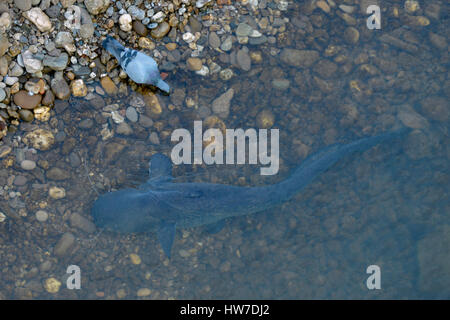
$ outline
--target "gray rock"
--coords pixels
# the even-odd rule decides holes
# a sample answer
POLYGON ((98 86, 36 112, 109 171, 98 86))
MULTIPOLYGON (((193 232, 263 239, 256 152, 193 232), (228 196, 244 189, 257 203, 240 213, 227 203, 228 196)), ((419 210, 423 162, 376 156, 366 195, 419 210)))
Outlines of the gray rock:
POLYGON ((90 118, 86 118, 88 119, 83 119, 83 120, 79 122, 78 127, 85 130, 92 128, 94 124, 94 121, 90 118))
POLYGON ((81 164, 81 160, 77 153, 73 152, 69 154, 69 162, 71 166, 75 168, 80 166, 81 164))
POLYGON ((144 115, 140 115, 139 119, 139 123, 142 127, 147 128, 151 128, 149 127, 153 126, 153 120, 150 118, 144 115))
POLYGON ((14 0, 14 4, 19 10, 23 11, 27 11, 31 9, 32 5, 32 1, 30 0, 14 0))
POLYGON ((245 23, 240 23, 237 28, 236 31, 236 35, 240 37, 244 37, 249 36, 252 32, 253 31, 252 27, 245 23))
POLYGON ((128 107, 126 110, 126 116, 129 121, 133 122, 137 122, 138 120, 138 114, 135 108, 133 107, 128 107))
POLYGON ((281 61, 291 66, 305 68, 312 66, 316 62, 319 57, 319 52, 312 50, 301 50, 286 48, 281 52, 280 57, 281 61))
POLYGON ((75 236, 71 233, 67 232, 65 233, 64 233, 55 246, 53 251, 56 256, 62 257, 66 255, 70 252, 69 250, 71 249, 75 242, 75 236))
POLYGON ((269 40, 268 39, 265 35, 260 36, 262 37, 250 38, 249 39, 249 44, 252 45, 260 45, 265 43, 269 40))
POLYGON ((290 85, 290 81, 287 79, 273 79, 272 81, 272 85, 275 89, 280 90, 284 90, 288 89, 290 85))
POLYGON ((211 32, 209 35, 208 40, 210 46, 214 49, 219 47, 221 43, 219 38, 215 32, 211 32))
POLYGON ((118 134, 127 135, 133 134, 132 133, 133 131, 129 124, 125 122, 122 122, 117 126, 116 131, 118 134))
POLYGON ((153 144, 158 145, 160 144, 160 140, 158 135, 157 132, 152 132, 149 137, 150 142, 153 144))
POLYGON ((47 171, 46 175, 47 179, 59 181, 65 180, 69 178, 70 177, 70 173, 69 172, 65 170, 60 168, 54 167, 47 171))
MULTIPOLYGON (((13 68, 8 72, 9 76, 15 77, 19 77, 24 74, 23 73, 24 71, 22 67, 16 63, 13 68)), ((1 98, 0 101, 2 101, 1 98)))
POLYGON ((93 24, 82 24, 80 28, 80 36, 84 39, 89 39, 92 37, 93 37, 95 29, 93 24))
POLYGON ((242 49, 238 51, 236 56, 237 62, 240 68, 245 71, 249 71, 251 68, 251 60, 249 55, 248 52, 242 49))
POLYGON ((88 219, 77 213, 73 213, 70 217, 70 223, 72 227, 75 227, 84 231, 88 233, 92 233, 95 232, 96 228, 93 222, 88 219))
POLYGON ((84 3, 87 9, 91 14, 96 15, 102 12, 106 11, 110 3, 110 0, 84 0, 84 3))
POLYGON ((28 171, 32 170, 37 167, 35 161, 29 160, 23 160, 20 164, 22 169, 28 171))
POLYGON ((232 37, 230 36, 228 36, 223 42, 220 47, 220 49, 224 51, 228 51, 231 50, 232 46, 232 37))
POLYGON ((26 184, 27 182, 27 178, 25 176, 21 175, 17 176, 16 176, 13 182, 14 185, 17 186, 22 186, 26 184))
POLYGON ((212 102, 212 107, 213 113, 220 117, 220 118, 225 119, 228 117, 230 109, 230 103, 234 95, 234 90, 231 88, 217 98, 212 102))
POLYGON ((66 81, 62 78, 58 79, 55 78, 51 80, 51 88, 53 92, 58 99, 65 100, 69 98, 71 93, 70 88, 66 81))
POLYGON ((3 88, 0 88, 0 102, 4 100, 6 98, 6 94, 3 88))
POLYGON ((68 54, 63 52, 60 56, 56 57, 46 55, 43 61, 44 66, 46 66, 56 71, 63 71, 67 66, 69 60, 68 58, 68 54))

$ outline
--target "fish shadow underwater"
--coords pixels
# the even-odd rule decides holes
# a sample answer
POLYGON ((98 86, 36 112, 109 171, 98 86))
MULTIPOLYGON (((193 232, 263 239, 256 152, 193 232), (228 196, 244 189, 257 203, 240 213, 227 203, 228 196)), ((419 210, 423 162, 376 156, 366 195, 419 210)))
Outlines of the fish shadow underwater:
POLYGON ((207 226, 209 231, 213 233, 218 232, 223 228, 225 219, 230 217, 247 215, 263 211, 280 205, 293 197, 321 174, 326 171, 343 158, 357 152, 363 152, 378 144, 383 143, 402 136, 411 130, 404 128, 396 131, 375 136, 363 138, 347 144, 336 143, 327 147, 306 158, 292 173, 288 178, 276 184, 253 187, 247 187, 210 183, 186 182, 176 182, 172 175, 172 162, 168 157, 160 153, 155 154, 150 160, 149 167, 149 179, 137 188, 128 188, 103 194, 94 202, 91 211, 96 227, 125 234, 136 233, 156 232, 161 246, 167 257, 171 258, 171 251, 177 229, 207 226))

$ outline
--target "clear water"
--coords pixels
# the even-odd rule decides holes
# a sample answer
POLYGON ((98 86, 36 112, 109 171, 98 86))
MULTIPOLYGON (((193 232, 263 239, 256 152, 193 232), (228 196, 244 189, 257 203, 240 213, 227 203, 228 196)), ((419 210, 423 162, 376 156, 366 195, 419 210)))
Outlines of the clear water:
MULTIPOLYGON (((316 68, 296 68, 281 62, 279 53, 272 56, 266 46, 248 46, 249 50, 261 52, 263 59, 246 73, 234 68, 237 75, 226 83, 216 77, 205 78, 183 71, 169 75, 168 81, 173 88, 182 89, 202 107, 210 107, 211 101, 230 87, 235 90, 229 117, 223 121, 227 128, 257 128, 256 116, 262 108, 270 110, 275 116, 274 128, 280 129, 280 172, 274 177, 261 177, 256 166, 180 166, 173 169, 177 180, 211 182, 251 186, 274 183, 283 179, 308 155, 334 142, 350 142, 362 137, 390 131, 405 125, 405 119, 418 114, 423 117, 418 128, 402 138, 343 159, 288 202, 276 209, 228 220, 225 228, 217 234, 210 235, 200 228, 178 231, 170 261, 165 257, 154 234, 123 235, 99 230, 89 233, 73 225, 69 217, 75 212, 90 220, 90 207, 100 193, 138 185, 146 180, 148 161, 154 152, 171 152, 170 133, 177 128, 192 128, 193 120, 202 118, 200 109, 189 108, 184 104, 172 109, 173 98, 157 94, 164 111, 149 129, 130 123, 133 133, 127 136, 116 134, 105 142, 101 138, 101 112, 84 99, 71 98, 69 107, 53 115, 49 123, 33 123, 66 132, 50 151, 36 153, 37 160, 70 171, 70 178, 60 181, 45 179, 45 169, 38 168, 37 173, 25 173, 17 166, 2 168, 6 175, 26 174, 28 185, 9 189, 21 192, 21 196, 2 200, 0 204, 8 219, 0 225, 0 293, 3 298, 136 299, 139 289, 149 288, 149 299, 385 299, 450 298, 450 286, 449 117, 448 48, 438 48, 430 42, 430 31, 448 39, 448 2, 432 1, 441 7, 440 20, 431 19, 430 27, 413 27, 388 13, 381 31, 369 31, 358 25, 361 35, 357 44, 349 45, 343 39, 347 25, 335 14, 321 26, 321 12, 305 13, 296 7, 288 12, 287 38, 270 47, 318 50, 322 58, 333 62, 340 53, 347 58, 327 80, 332 89, 324 89, 316 68), (81 268, 81 290, 66 289, 66 269, 71 264, 81 268), (67 231, 77 238, 69 251, 61 257, 54 254, 55 245, 67 231), (372 265, 380 266, 381 289, 368 290, 366 282, 370 275, 365 270, 372 265), (379 38, 387 33, 417 47, 414 52, 382 42, 379 38), (59 200, 49 199, 47 189, 55 185, 66 189, 66 197, 59 200), (54 278, 63 283, 57 293, 48 293, 44 285, 48 278, 54 278), (282 92, 271 85, 273 77, 288 79, 291 86, 282 92), (40 203, 50 215, 45 223, 38 222, 34 215, 40 203), (331 44, 340 47, 339 54, 327 57, 324 53, 331 44), (87 118, 95 119, 90 129, 80 129, 79 122, 87 118), (313 26, 315 34, 298 32, 302 23, 313 26), (123 150, 111 157, 111 142, 124 146, 123 150), (75 152, 81 160, 81 165, 72 167, 69 158, 75 152), (150 132, 159 132, 159 145, 149 138, 150 132), (141 258, 140 264, 133 264, 130 257, 133 252, 141 258), (367 62, 357 62, 360 55, 367 55, 367 62)), ((104 97, 106 104, 117 103, 124 111, 135 91, 130 87, 127 95, 104 97)), ((383 1, 388 11, 395 6, 403 9, 403 1, 383 1)), ((15 136, 23 135, 30 127, 22 124, 15 136)), ((109 120, 108 127, 114 129, 118 126, 109 120)))

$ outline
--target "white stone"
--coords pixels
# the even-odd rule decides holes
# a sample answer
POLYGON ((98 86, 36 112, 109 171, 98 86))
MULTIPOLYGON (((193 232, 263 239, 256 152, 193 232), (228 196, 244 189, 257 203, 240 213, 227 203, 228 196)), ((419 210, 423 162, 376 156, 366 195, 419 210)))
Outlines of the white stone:
POLYGON ((52 25, 50 20, 48 16, 38 7, 35 7, 27 11, 22 14, 29 20, 42 32, 46 32, 51 30, 52 29, 52 25))
POLYGON ((130 32, 132 29, 132 19, 131 15, 127 14, 123 14, 119 19, 120 29, 125 32, 130 32))

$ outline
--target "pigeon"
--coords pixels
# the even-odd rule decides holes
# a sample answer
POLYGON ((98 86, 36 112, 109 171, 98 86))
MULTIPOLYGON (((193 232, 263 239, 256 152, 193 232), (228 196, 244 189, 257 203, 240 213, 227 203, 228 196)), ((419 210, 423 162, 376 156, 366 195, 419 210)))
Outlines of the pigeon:
POLYGON ((128 76, 135 82, 139 84, 149 84, 157 87, 167 93, 171 92, 168 84, 162 80, 158 68, 156 61, 151 57, 143 53, 133 49, 125 47, 116 40, 110 36, 107 36, 105 40, 102 42, 102 46, 117 59, 119 63, 128 76))

